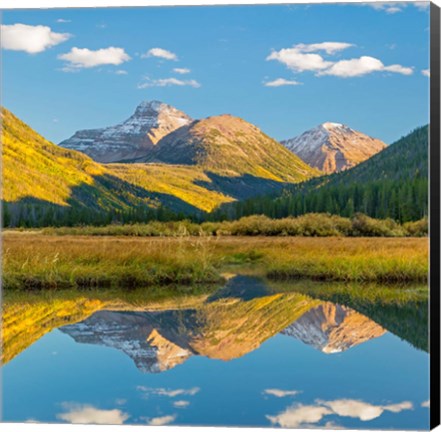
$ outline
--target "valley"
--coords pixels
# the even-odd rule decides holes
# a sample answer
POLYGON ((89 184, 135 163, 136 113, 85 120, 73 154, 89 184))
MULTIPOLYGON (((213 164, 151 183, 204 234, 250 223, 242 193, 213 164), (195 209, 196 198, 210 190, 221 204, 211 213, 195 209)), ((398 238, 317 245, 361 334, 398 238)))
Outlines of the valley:
POLYGON ((143 101, 128 120, 112 127, 78 132, 58 146, 46 140, 6 109, 2 109, 3 131, 3 226, 10 229, 2 235, 8 252, 4 256, 4 284, 7 289, 78 288, 83 287, 218 283, 229 264, 246 264, 260 274, 279 280, 305 278, 324 280, 394 282, 427 281, 427 189, 427 127, 420 128, 390 146, 340 124, 327 122, 282 145, 245 120, 226 114, 195 120, 176 108, 158 101, 143 101), (345 157, 338 164, 331 154, 336 148, 345 157), (318 152, 326 157, 318 164, 316 157, 318 152), (402 167, 403 155, 410 162, 402 167), (304 237, 329 237, 322 240, 304 237))

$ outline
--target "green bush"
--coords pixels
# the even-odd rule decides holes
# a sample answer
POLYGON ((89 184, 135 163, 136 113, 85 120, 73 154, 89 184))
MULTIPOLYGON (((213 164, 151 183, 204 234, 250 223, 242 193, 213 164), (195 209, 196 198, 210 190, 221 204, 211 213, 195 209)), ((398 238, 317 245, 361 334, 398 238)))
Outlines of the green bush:
POLYGON ((404 228, 407 232, 409 236, 421 237, 429 235, 428 234, 428 221, 427 217, 415 222, 408 222, 403 225, 404 228))
POLYGON ((391 237, 397 237, 404 236, 407 234, 403 227, 392 219, 374 219, 358 212, 352 219, 352 236, 360 236, 391 237))

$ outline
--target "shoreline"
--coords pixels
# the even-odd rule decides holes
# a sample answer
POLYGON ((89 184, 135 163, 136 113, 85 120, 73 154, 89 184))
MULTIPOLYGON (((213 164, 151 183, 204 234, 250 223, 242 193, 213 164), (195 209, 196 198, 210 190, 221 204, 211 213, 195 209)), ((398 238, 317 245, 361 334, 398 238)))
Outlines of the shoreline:
POLYGON ((351 282, 408 283, 416 282, 425 283, 428 278, 428 243, 425 238, 301 237, 132 237, 59 236, 3 233, 3 289, 47 289, 107 287, 119 286, 129 289, 134 287, 210 284, 222 282, 222 273, 232 268, 239 269, 244 268, 274 280, 296 280, 300 279, 351 282))

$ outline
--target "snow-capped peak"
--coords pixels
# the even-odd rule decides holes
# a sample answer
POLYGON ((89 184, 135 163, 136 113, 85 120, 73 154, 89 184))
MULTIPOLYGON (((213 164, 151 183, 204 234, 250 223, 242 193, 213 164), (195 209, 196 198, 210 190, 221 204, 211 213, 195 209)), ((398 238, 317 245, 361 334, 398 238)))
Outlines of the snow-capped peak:
POLYGON ((338 128, 342 128, 346 127, 344 125, 340 123, 330 122, 326 122, 321 125, 321 127, 322 125, 325 129, 330 130, 338 128))
POLYGON ((135 111, 135 115, 139 114, 152 113, 157 113, 167 108, 171 109, 172 107, 160 101, 156 100, 149 101, 145 100, 147 101, 142 101, 137 107, 135 111))
POLYGON ((175 130, 190 123, 192 119, 181 111, 167 104, 157 100, 143 101, 136 107, 134 114, 123 122, 110 127, 92 130, 84 130, 76 132, 72 137, 60 143, 61 146, 84 152, 99 162, 114 162, 128 160, 134 160, 146 155, 161 138, 175 130))
POLYGON ((383 142, 356 131, 345 125, 335 122, 325 122, 305 132, 299 136, 282 142, 286 147, 310 165, 327 173, 337 172, 350 168, 367 159, 385 148, 385 144, 383 142))

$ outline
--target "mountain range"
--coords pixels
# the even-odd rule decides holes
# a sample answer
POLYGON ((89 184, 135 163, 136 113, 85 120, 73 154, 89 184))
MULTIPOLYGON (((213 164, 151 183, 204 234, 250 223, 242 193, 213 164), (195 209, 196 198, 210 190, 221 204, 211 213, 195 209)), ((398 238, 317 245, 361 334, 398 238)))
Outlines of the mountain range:
MULTIPOLYGON (((117 125, 106 128, 79 131, 59 146, 48 141, 3 107, 1 111, 3 147, 3 180, 2 199, 5 204, 5 220, 9 226, 23 225, 40 226, 55 223, 102 223, 114 220, 117 215, 130 215, 129 220, 136 213, 139 220, 156 219, 161 211, 171 215, 201 215, 235 202, 241 202, 261 196, 271 196, 279 203, 282 192, 290 189, 299 197, 307 191, 314 193, 323 186, 338 185, 339 189, 353 183, 351 179, 364 169, 369 175, 382 159, 382 176, 395 175, 390 168, 397 169, 401 152, 396 150, 402 144, 386 147, 384 143, 337 123, 325 123, 295 138, 280 143, 268 136, 256 126, 240 118, 227 114, 194 120, 180 110, 158 101, 143 101, 129 119, 117 125), (322 175, 334 171, 330 177, 322 175)), ((412 178, 412 161, 407 165, 402 163, 398 171, 411 173, 405 178, 412 178)), ((407 154, 419 161, 422 170, 428 155, 415 158, 416 152, 408 150, 407 154)), ((339 203, 334 212, 342 212, 346 205, 339 203)), ((311 211, 321 211, 312 207, 311 211)))
MULTIPOLYGON (((132 212, 136 208, 157 210, 163 208, 175 213, 192 214, 211 211, 223 203, 279 190, 284 186, 319 175, 319 171, 310 167, 276 141, 266 136, 256 127, 241 119, 230 116, 220 116, 192 122, 188 117, 167 105, 156 102, 141 104, 130 119, 122 125, 100 132, 96 146, 76 140, 67 148, 58 146, 48 141, 4 108, 1 110, 3 147, 3 180, 2 199, 6 204, 8 224, 44 225, 56 220, 69 223, 64 217, 66 210, 71 209, 70 216, 77 221, 80 216, 85 223, 96 222, 99 214, 113 215, 117 212, 132 212), (137 156, 147 149, 149 155, 129 163, 98 163, 83 152, 101 154, 106 149, 115 157, 137 156), (135 138, 130 146, 119 145, 124 133, 135 138), (185 148, 180 151, 182 133, 189 137, 185 148), (165 132, 177 127, 178 123, 188 123, 175 131, 162 137, 165 132), (71 149, 80 147, 84 152, 71 149)), ((81 132, 76 137, 88 134, 81 132)))
MULTIPOLYGON (((286 170, 280 164, 280 155, 287 159, 284 165, 292 164, 292 155, 282 151, 277 142, 266 135, 255 126, 239 118, 229 115, 222 115, 200 120, 192 120, 186 113, 159 101, 143 101, 129 119, 117 125, 99 129, 77 131, 72 137, 61 142, 60 146, 83 152, 98 162, 153 162, 172 164, 197 165, 213 169, 219 168, 229 173, 247 165, 250 172, 264 173, 270 177, 274 174, 272 168, 286 176, 286 170), (254 154, 264 167, 255 166, 255 160, 249 156, 254 154), (236 161, 236 167, 231 165, 236 161)), ((339 123, 325 122, 299 136, 280 142, 309 166, 304 168, 297 159, 292 166, 307 174, 312 166, 325 173, 338 172, 352 167, 374 155, 386 147, 384 143, 339 123)))

